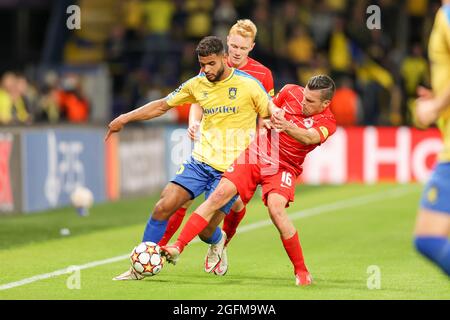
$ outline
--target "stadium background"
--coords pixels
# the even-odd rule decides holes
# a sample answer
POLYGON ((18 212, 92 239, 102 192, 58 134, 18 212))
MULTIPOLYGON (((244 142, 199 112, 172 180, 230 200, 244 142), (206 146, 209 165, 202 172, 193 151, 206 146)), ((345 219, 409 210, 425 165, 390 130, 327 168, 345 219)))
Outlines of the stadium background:
MULTIPOLYGON (((3 43, 0 55, 1 86, 0 91, 0 204, 1 248, 7 251, 36 242, 65 238, 59 232, 62 226, 69 227, 73 235, 83 235, 129 223, 142 224, 132 233, 138 236, 156 196, 189 152, 190 144, 186 135, 188 106, 180 106, 159 119, 128 126, 119 136, 104 144, 103 139, 108 121, 119 114, 166 95, 181 82, 195 75, 199 69, 194 50, 197 42, 206 35, 214 34, 225 38, 229 28, 238 18, 251 18, 258 27, 255 49, 249 55, 272 69, 276 92, 286 83, 305 84, 309 77, 318 73, 331 74, 338 87, 332 106, 340 127, 330 141, 309 156, 301 180, 304 192, 320 203, 329 196, 351 198, 367 189, 368 193, 396 188, 396 183, 413 190, 413 197, 407 200, 411 206, 398 215, 412 224, 420 191, 419 183, 426 180, 441 144, 437 129, 419 130, 412 127, 412 112, 416 86, 429 86, 429 68, 426 52, 428 38, 440 1, 428 0, 379 1, 347 0, 293 1, 247 0, 101 0, 89 1, 5 0, 0 2, 0 37, 3 43), (70 194, 79 183, 93 190, 96 204, 89 217, 80 218, 68 207, 70 194), (366 22, 372 14, 365 11, 373 3, 380 8, 381 29, 369 29, 366 22), (72 4, 80 7, 81 29, 69 30, 68 25, 76 11, 68 10, 72 4), (138 204, 125 214, 118 210, 133 202, 138 204)), ((1 282, 18 280, 13 275, 1 282)), ((406 241, 409 230, 403 230, 406 241)), ((54 270, 42 267, 42 272, 54 270)))
POLYGON ((432 130, 426 132, 394 127, 411 125, 411 107, 417 85, 429 86, 429 72, 426 56, 427 39, 439 1, 380 1, 376 2, 336 0, 310 1, 180 1, 136 0, 56 1, 3 1, 1 5, 2 22, 8 28, 0 28, 6 47, 1 53, 2 88, 0 92, 0 134, 2 161, 0 203, 1 212, 31 212, 67 204, 68 196, 77 184, 84 184, 93 190, 97 202, 129 195, 155 192, 172 176, 178 165, 190 152, 175 147, 181 143, 189 149, 189 143, 176 128, 186 128, 189 106, 177 107, 161 118, 135 129, 128 129, 121 137, 119 146, 117 139, 104 148, 101 139, 106 123, 119 114, 165 95, 179 84, 197 73, 199 67, 193 52, 197 43, 204 35, 215 34, 225 38, 229 27, 239 18, 252 18, 258 28, 257 44, 250 55, 271 68, 277 92, 285 83, 305 83, 312 74, 325 73, 332 75, 338 87, 332 108, 342 129, 333 137, 333 141, 314 153, 305 166, 304 181, 314 183, 376 182, 382 180, 405 182, 425 180, 440 146, 437 133, 432 130), (367 24, 372 12, 366 13, 370 4, 379 5, 381 29, 368 29, 367 24), (70 7, 78 4, 80 29, 69 30, 68 24, 76 22, 70 7), (390 126, 390 129, 364 128, 364 126, 390 126))

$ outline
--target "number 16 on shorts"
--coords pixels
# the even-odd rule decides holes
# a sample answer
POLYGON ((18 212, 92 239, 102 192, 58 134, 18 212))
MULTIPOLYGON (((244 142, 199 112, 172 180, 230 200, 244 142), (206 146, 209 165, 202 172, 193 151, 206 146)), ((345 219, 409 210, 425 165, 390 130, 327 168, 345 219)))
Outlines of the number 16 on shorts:
POLYGON ((283 171, 285 172, 282 172, 281 182, 280 186, 290 188, 292 185, 292 174, 289 172, 283 171))

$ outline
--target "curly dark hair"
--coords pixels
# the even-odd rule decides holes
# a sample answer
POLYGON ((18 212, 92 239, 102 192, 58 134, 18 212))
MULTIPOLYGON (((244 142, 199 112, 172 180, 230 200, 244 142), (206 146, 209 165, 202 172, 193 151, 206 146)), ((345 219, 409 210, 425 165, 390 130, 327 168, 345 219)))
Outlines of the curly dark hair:
POLYGON ((198 56, 205 57, 209 56, 213 54, 219 55, 223 55, 224 53, 224 46, 222 41, 219 37, 213 36, 207 36, 202 39, 199 43, 196 49, 196 53, 198 56))

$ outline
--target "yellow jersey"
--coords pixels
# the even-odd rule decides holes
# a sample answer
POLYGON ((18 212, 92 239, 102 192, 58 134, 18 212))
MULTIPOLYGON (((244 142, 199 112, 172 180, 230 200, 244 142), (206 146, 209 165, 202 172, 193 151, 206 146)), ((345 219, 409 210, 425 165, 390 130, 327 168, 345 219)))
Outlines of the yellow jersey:
MULTIPOLYGON (((431 82, 433 91, 435 95, 441 94, 450 84, 450 5, 444 5, 439 10, 436 15, 435 21, 429 41, 429 48, 428 48, 431 65, 431 82)), ((437 123, 443 137, 444 143, 444 148, 437 158, 441 162, 450 162, 450 106, 447 106, 437 123)))
POLYGON ((203 72, 185 82, 166 97, 167 104, 172 107, 188 103, 197 103, 203 108, 203 117, 200 126, 200 139, 195 143, 192 155, 196 160, 207 164, 223 173, 249 144, 255 136, 257 114, 264 118, 269 116, 269 100, 271 99, 260 82, 245 72, 232 68, 230 74, 227 78, 217 82, 209 82, 203 72))

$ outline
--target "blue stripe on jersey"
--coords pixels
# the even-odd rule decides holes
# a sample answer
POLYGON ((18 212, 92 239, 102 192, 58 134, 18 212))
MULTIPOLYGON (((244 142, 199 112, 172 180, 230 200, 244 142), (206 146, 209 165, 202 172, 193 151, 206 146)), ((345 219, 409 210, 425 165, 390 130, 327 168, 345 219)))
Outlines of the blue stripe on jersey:
POLYGON ((450 4, 444 4, 442 8, 447 19, 448 24, 450 25, 450 4))
POLYGON ((238 69, 235 69, 235 73, 236 75, 246 77, 252 79, 257 82, 260 87, 261 87, 264 92, 266 92, 270 99, 272 99, 272 98, 266 91, 266 90, 259 80, 254 77, 251 75, 245 72, 238 69))

